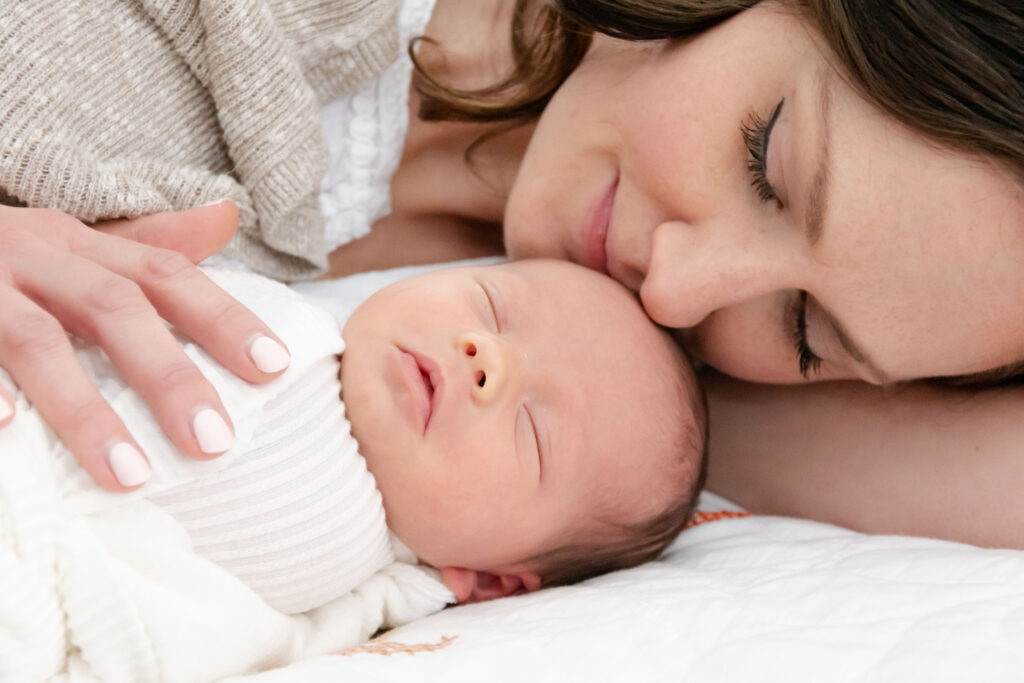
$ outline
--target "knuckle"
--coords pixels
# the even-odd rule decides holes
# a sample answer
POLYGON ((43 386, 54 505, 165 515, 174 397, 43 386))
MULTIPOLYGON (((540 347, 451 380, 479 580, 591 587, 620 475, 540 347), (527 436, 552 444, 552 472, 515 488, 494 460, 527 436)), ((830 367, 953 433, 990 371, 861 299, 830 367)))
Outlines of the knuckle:
POLYGON ((194 387, 205 382, 203 375, 192 363, 186 360, 181 360, 164 366, 156 373, 155 380, 161 393, 175 393, 185 387, 194 387))
POLYGON ((5 358, 21 358, 37 355, 45 355, 59 351, 66 347, 68 343, 65 331, 56 319, 42 310, 24 314, 0 328, 0 347, 5 358))
POLYGON ((194 266, 188 258, 178 252, 167 249, 152 249, 146 251, 139 261, 139 280, 151 285, 160 286, 190 276, 194 271, 194 266))
POLYGON ((101 279, 86 290, 84 305, 86 309, 101 316, 118 315, 126 315, 131 316, 141 314, 147 311, 151 308, 140 287, 130 280, 116 276, 108 276, 101 279))
POLYGON ((212 317, 218 329, 230 329, 249 324, 253 315, 249 309, 233 299, 231 299, 216 307, 213 312, 212 317))
POLYGON ((83 400, 65 408, 63 417, 57 418, 62 427, 62 431, 80 435, 94 431, 99 427, 107 423, 110 413, 110 407, 99 398, 83 400))

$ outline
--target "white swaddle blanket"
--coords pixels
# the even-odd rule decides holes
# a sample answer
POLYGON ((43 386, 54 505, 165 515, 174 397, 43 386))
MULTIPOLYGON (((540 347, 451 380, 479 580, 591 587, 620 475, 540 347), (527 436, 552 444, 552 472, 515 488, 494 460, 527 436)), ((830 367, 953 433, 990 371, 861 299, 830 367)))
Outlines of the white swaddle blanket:
POLYGON ((285 341, 292 355, 292 364, 280 379, 259 388, 237 379, 189 342, 185 350, 216 387, 236 429, 236 445, 225 455, 208 463, 184 459, 165 438, 139 397, 122 383, 101 351, 82 347, 78 356, 152 461, 153 474, 148 484, 132 494, 110 494, 97 488, 20 394, 15 421, 0 433, 0 680, 202 681, 279 666, 304 656, 329 652, 364 640, 377 630, 436 611, 451 600, 451 594, 430 573, 409 562, 396 562, 379 494, 350 433, 339 394, 337 355, 344 347, 335 320, 279 284, 254 275, 215 270, 216 281, 255 312, 285 341))

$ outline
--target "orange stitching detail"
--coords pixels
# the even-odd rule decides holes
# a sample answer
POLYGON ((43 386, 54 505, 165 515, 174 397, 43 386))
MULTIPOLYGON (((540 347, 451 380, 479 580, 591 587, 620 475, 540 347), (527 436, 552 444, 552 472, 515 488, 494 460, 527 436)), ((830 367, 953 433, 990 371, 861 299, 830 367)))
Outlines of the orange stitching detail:
POLYGON ((706 523, 726 519, 746 518, 751 516, 750 512, 721 510, 722 511, 708 512, 700 511, 696 512, 685 528, 688 529, 706 523))
POLYGON ((435 643, 408 644, 387 640, 386 636, 372 640, 366 643, 341 650, 337 654, 343 656, 349 656, 362 653, 390 656, 397 653, 414 654, 420 652, 429 652, 445 649, 457 639, 458 635, 452 636, 443 636, 439 642, 435 643))

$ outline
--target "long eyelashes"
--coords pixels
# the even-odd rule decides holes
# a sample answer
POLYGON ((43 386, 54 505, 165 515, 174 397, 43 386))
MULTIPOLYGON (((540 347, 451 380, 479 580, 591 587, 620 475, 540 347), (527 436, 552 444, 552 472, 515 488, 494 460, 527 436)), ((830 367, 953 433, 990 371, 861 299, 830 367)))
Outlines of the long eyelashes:
POLYGON ((748 153, 747 168, 751 175, 752 185, 762 202, 775 202, 782 206, 781 202, 767 178, 767 151, 773 126, 777 120, 786 99, 782 98, 769 118, 765 119, 756 112, 752 112, 741 126, 741 133, 748 153))
POLYGON ((792 312, 792 326, 791 331, 793 343, 796 350, 800 374, 806 379, 810 379, 812 375, 818 375, 823 360, 812 351, 807 340, 806 319, 807 291, 801 291, 797 303, 792 312))

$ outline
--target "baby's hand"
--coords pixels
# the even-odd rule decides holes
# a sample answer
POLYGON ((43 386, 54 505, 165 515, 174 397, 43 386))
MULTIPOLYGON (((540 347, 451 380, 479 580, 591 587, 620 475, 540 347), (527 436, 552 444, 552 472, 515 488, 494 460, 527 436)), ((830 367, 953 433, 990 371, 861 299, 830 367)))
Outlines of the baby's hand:
MULTIPOLYGON (((98 484, 114 492, 141 485, 149 475, 149 464, 123 424, 80 367, 66 333, 72 333, 104 349, 127 383, 142 397, 171 441, 190 458, 208 459, 226 451, 234 439, 231 425, 215 390, 190 361, 168 329, 165 320, 196 341, 221 364, 250 383, 267 382, 288 367, 287 351, 256 316, 218 287, 192 264, 223 248, 237 229, 237 210, 231 201, 181 212, 169 212, 90 227, 60 211, 0 206, 0 367, 7 370, 30 401, 98 484)), ((13 418, 14 399, 0 382, 0 429, 13 418)))

